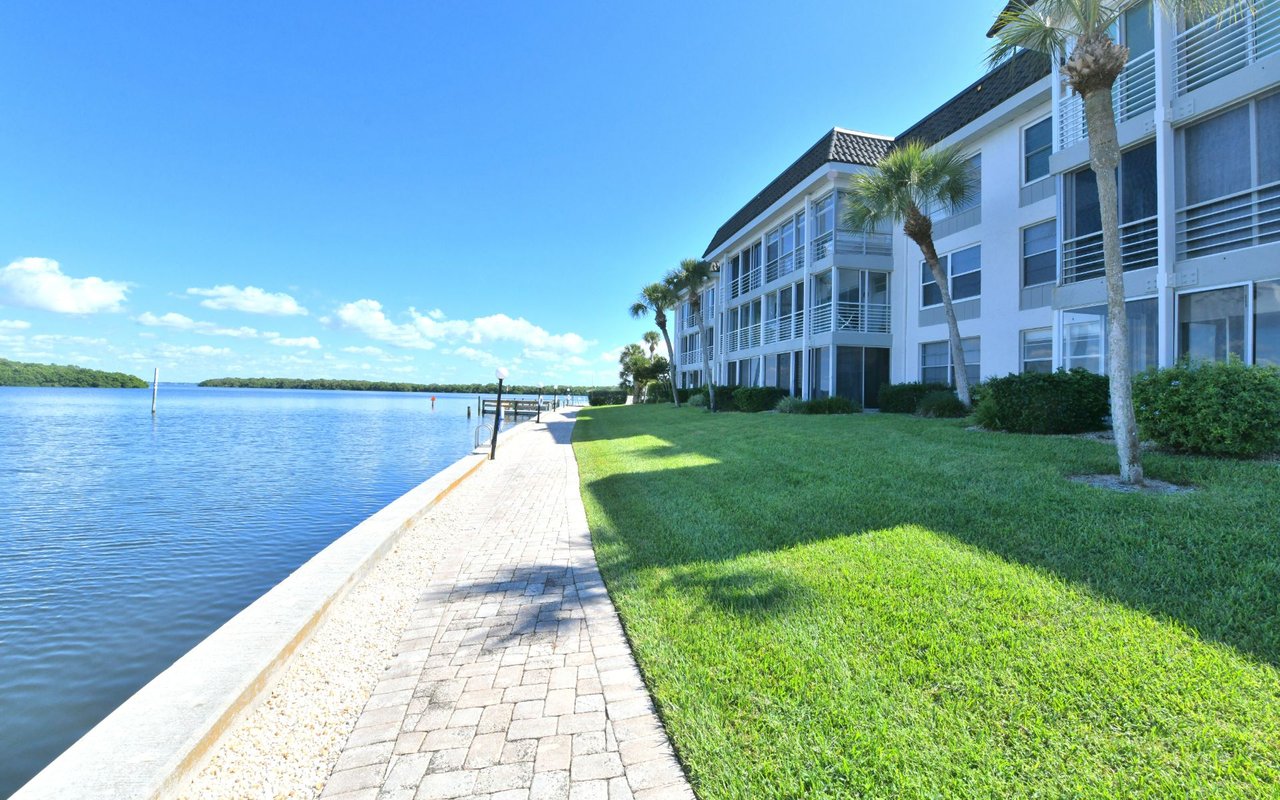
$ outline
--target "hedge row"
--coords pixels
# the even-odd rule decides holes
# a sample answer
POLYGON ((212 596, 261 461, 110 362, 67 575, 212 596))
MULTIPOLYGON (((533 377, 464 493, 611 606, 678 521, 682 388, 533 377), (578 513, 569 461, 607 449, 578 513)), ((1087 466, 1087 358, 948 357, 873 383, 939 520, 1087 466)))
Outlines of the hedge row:
POLYGON ((1185 365, 1142 373, 1134 381, 1135 413, 1142 436, 1166 448, 1181 452, 1240 457, 1251 457, 1280 451, 1280 369, 1264 366, 1247 366, 1237 360, 1185 365))
POLYGON ((1068 371, 1061 370, 1050 373, 1021 373, 988 380, 983 385, 980 401, 975 410, 977 422, 988 429, 1035 434, 1068 434, 1106 429, 1109 410, 1109 386, 1107 377, 1078 368, 1068 371))
POLYGON ((588 392, 588 401, 590 406, 617 405, 625 404, 628 394, 627 390, 619 389, 595 389, 588 392))

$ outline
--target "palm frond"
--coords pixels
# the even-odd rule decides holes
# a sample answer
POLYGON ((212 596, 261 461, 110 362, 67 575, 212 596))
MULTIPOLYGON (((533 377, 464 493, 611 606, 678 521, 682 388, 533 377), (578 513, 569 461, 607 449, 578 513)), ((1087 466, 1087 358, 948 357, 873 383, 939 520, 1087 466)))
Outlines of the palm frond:
POLYGON ((1070 40, 1081 34, 1084 28, 1069 8, 1064 8, 1073 0, 1029 0, 1010 6, 999 15, 994 43, 988 54, 988 64, 993 67, 1000 65, 1021 51, 1028 50, 1055 56, 1064 54, 1070 40))

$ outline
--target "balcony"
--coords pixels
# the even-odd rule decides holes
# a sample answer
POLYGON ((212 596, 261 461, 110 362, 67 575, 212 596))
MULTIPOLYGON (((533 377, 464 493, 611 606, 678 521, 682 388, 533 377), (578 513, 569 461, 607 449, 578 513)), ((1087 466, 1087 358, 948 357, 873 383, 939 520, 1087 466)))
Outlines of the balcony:
POLYGON ((833 328, 838 331, 886 334, 890 333, 891 306, 886 304, 858 303, 850 302, 827 303, 811 308, 811 334, 817 335, 831 332, 833 328))
POLYGON ((766 263, 764 270, 764 283, 770 283, 781 277, 797 270, 803 269, 804 263, 804 248, 799 248, 791 252, 783 254, 778 258, 766 263))
MULTIPOLYGON (((1117 79, 1113 89, 1113 102, 1117 125, 1154 109, 1156 102, 1155 75, 1155 52, 1151 51, 1131 60, 1124 71, 1117 79)), ((1087 138, 1087 130, 1082 97, 1066 88, 1059 104, 1059 150, 1064 150, 1087 138)))
POLYGON ((1179 95, 1186 94, 1280 51, 1280 3, 1275 0, 1256 0, 1251 4, 1242 4, 1187 29, 1175 39, 1175 88, 1179 95))
MULTIPOLYGON (((678 361, 680 367, 700 367, 703 365, 702 354, 696 349, 683 352, 679 355, 678 361)), ((707 357, 714 360, 714 355, 713 348, 708 348, 707 357)))
POLYGON ((740 328, 735 331, 728 331, 721 339, 729 353, 761 346, 762 338, 762 323, 756 323, 740 328))
POLYGON ((816 238, 813 242, 814 260, 819 261, 834 253, 839 255, 862 256, 868 255, 887 256, 892 255, 892 234, 876 232, 867 233, 842 229, 835 232, 828 232, 816 238))
MULTIPOLYGON (((1104 272, 1103 239, 1100 231, 1064 241, 1062 283, 1067 284, 1102 276, 1104 272)), ((1120 229, 1122 265, 1124 272, 1157 265, 1158 260, 1157 241, 1157 217, 1153 216, 1122 225, 1120 229)))
POLYGON ((1280 241, 1280 181, 1261 187, 1186 207, 1177 212, 1176 225, 1176 240, 1177 252, 1179 260, 1205 256, 1280 241))
POLYGON ((748 293, 763 286, 763 272, 758 266, 756 268, 749 270, 730 282, 730 297, 734 298, 748 293))
POLYGON ((800 310, 763 323, 763 344, 767 345, 797 338, 803 336, 804 311, 800 310))

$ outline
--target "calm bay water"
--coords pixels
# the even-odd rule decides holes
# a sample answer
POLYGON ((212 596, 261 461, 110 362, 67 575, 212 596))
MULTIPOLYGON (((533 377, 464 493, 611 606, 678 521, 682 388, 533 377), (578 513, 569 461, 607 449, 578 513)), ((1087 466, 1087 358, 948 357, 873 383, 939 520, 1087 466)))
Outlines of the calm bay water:
POLYGON ((221 389, 161 385, 158 416, 151 418, 150 391, 0 388, 0 798, 9 795, 103 717, 190 648, 344 532, 472 449, 472 429, 465 410, 476 398, 440 395, 433 412, 429 396, 420 394, 221 389))

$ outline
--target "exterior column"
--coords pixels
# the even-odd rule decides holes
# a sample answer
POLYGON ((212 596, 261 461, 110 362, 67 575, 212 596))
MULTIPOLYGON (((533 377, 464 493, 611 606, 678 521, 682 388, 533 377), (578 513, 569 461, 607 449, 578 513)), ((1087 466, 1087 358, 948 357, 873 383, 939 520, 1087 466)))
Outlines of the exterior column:
POLYGON ((1158 308, 1158 362, 1161 367, 1171 366, 1176 359, 1175 292, 1176 286, 1176 141, 1171 119, 1175 88, 1174 70, 1176 28, 1168 15, 1157 5, 1155 9, 1155 99, 1154 122, 1156 130, 1157 233, 1157 253, 1158 259, 1156 285, 1158 308))

